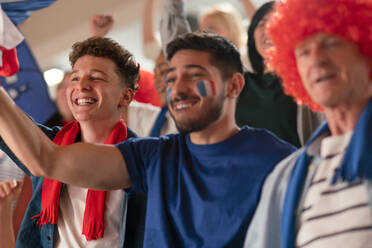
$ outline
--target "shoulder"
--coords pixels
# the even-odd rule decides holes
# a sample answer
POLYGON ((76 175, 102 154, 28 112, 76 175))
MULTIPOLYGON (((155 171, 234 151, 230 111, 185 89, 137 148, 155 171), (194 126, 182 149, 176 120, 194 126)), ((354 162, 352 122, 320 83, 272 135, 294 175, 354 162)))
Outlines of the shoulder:
POLYGON ((132 109, 134 111, 141 111, 145 112, 156 113, 160 112, 161 108, 148 103, 144 103, 136 101, 132 101, 129 106, 129 109, 132 109))
POLYGON ((37 126, 51 139, 53 139, 56 134, 60 131, 62 127, 58 126, 52 127, 51 128, 41 124, 38 124, 37 122, 37 126))
POLYGON ((182 139, 180 134, 169 134, 164 136, 156 137, 130 137, 125 141, 116 145, 120 150, 124 147, 126 147, 130 146, 136 148, 143 149, 156 150, 162 147, 167 146, 172 146, 183 141, 180 140, 182 139))
POLYGON ((246 137, 248 139, 253 139, 257 140, 257 144, 263 144, 261 145, 267 144, 267 145, 271 144, 273 148, 274 147, 279 147, 291 150, 292 152, 296 150, 296 147, 295 147, 289 143, 277 137, 276 135, 269 131, 265 129, 261 128, 254 128, 247 125, 246 125, 241 128, 242 137, 246 137))

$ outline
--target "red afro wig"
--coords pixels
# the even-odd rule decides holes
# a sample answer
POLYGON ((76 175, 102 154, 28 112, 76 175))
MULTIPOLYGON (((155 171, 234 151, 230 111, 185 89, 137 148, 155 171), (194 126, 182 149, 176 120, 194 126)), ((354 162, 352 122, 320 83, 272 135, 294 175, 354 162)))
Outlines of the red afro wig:
POLYGON ((283 86, 285 93, 292 96, 298 104, 302 104, 309 105, 312 110, 319 111, 323 109, 311 99, 304 87, 297 69, 294 51, 297 45, 310 35, 320 32, 339 36, 355 43, 359 48, 362 54, 366 56, 372 57, 372 0, 283 0, 281 3, 277 3, 269 24, 266 27, 273 44, 273 48, 268 53, 269 60, 268 66, 272 69, 282 78, 283 86))

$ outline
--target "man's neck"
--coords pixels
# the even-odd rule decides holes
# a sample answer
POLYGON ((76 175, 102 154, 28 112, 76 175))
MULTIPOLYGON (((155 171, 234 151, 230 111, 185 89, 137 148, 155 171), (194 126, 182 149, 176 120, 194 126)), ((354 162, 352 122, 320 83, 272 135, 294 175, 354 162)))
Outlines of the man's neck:
POLYGON ((81 132, 81 140, 82 142, 93 143, 105 143, 106 140, 112 131, 115 126, 119 121, 119 119, 112 120, 98 121, 94 121, 80 122, 81 132))
POLYGON ((236 124, 234 119, 232 120, 225 119, 225 120, 222 119, 215 122, 210 125, 206 128, 200 131, 196 132, 191 132, 190 135, 190 139, 193 144, 202 145, 213 144, 224 141, 225 140, 229 138, 235 134, 239 131, 239 127, 236 124))
POLYGON ((331 135, 340 135, 350 131, 354 130, 355 127, 363 111, 367 104, 368 104, 369 100, 362 103, 355 104, 344 106, 339 106, 336 108, 324 108, 324 112, 327 118, 330 131, 331 131, 331 135))

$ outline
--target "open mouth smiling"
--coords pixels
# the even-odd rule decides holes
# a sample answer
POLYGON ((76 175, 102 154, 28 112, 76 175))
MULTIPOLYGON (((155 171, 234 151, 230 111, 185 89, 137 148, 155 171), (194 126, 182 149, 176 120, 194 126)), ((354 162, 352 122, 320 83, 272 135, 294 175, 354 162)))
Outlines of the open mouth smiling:
POLYGON ((171 105, 174 110, 177 111, 185 111, 191 108, 199 102, 199 98, 190 98, 188 99, 180 100, 176 100, 172 101, 171 105))
POLYGON ((89 97, 85 97, 81 98, 76 98, 74 101, 74 103, 78 106, 90 105, 96 103, 97 101, 97 99, 89 97))

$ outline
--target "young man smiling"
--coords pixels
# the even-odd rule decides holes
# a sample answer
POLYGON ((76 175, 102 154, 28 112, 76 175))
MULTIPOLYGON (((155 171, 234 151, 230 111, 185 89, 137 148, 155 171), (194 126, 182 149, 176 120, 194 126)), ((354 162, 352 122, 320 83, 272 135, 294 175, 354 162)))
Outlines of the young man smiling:
POLYGON ((338 0, 287 0, 278 4, 268 29, 274 45, 272 52, 271 64, 283 79, 283 87, 299 102, 309 105, 312 109, 324 111, 327 121, 313 135, 303 148, 280 163, 265 182, 260 202, 248 232, 245 247, 249 248, 278 247, 286 248, 299 247, 309 248, 328 247, 345 247, 362 248, 371 246, 372 238, 372 164, 371 159, 372 137, 372 53, 370 27, 372 20, 372 1, 338 0))
MULTIPOLYGON (((58 128, 49 129, 43 126, 31 132, 44 133, 58 145, 67 145, 79 141, 88 143, 115 144, 135 135, 127 128, 121 118, 122 111, 132 100, 138 78, 139 66, 128 51, 112 40, 105 38, 94 37, 74 44, 70 57, 72 69, 66 91, 68 105, 76 121, 66 124, 62 129, 58 128)), ((32 175, 18 160, 14 158, 20 167, 32 178, 33 186, 33 196, 27 209, 16 243, 16 247, 119 247, 119 235, 121 228, 121 221, 125 213, 124 204, 126 196, 122 190, 118 190, 107 192, 90 190, 32 175)), ((76 180, 80 180, 85 176, 81 174, 76 180)), ((23 116, 28 122, 32 122, 28 117, 23 116)), ((7 150, 6 146, 2 142, 2 148, 7 150)), ((54 167, 55 161, 49 161, 54 167)))
POLYGON ((169 44, 167 51, 170 68, 166 78, 168 85, 167 94, 170 111, 181 133, 155 138, 131 139, 115 147, 81 143, 60 147, 51 142, 23 114, 1 90, 0 103, 3 107, 0 114, 0 134, 14 152, 34 174, 60 180, 66 183, 84 187, 108 190, 125 188, 146 193, 148 197, 144 247, 242 247, 245 231, 249 224, 258 200, 263 180, 277 162, 294 150, 292 146, 280 140, 264 130, 258 130, 247 127, 239 129, 235 123, 234 115, 236 100, 244 84, 239 52, 228 40, 213 34, 201 33, 191 33, 178 38, 169 44), (54 166, 49 166, 52 160, 54 166))

